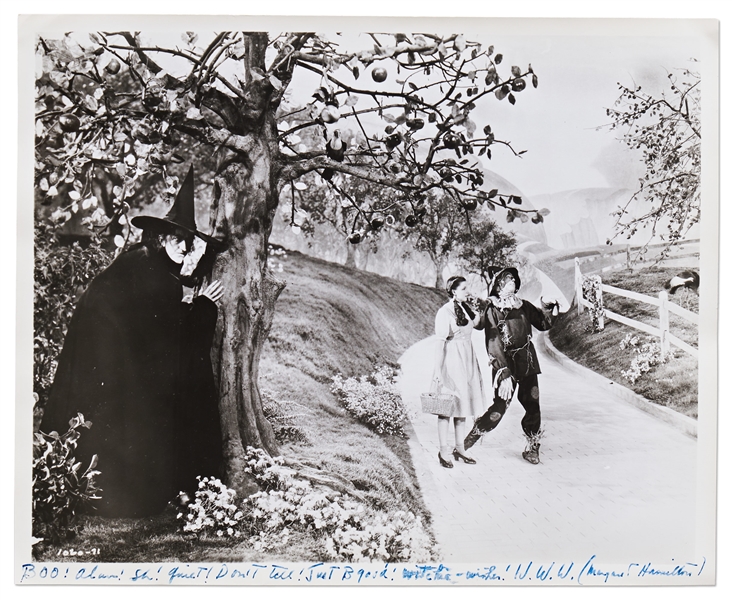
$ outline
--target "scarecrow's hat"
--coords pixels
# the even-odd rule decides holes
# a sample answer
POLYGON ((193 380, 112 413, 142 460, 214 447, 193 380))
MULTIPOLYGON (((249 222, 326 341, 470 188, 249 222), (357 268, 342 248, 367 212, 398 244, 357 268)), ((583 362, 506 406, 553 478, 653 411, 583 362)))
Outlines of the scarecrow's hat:
POLYGON ((495 296, 497 293, 497 286, 504 274, 511 274, 515 280, 517 292, 520 287, 521 283, 517 268, 510 267, 505 268, 501 267, 491 266, 487 268, 486 272, 490 279, 490 283, 488 287, 489 291, 489 296, 495 296))
POLYGON ((174 233, 181 230, 202 239, 216 249, 224 249, 225 243, 199 231, 195 221, 193 167, 191 166, 171 208, 164 218, 145 215, 136 216, 130 220, 133 226, 143 229, 150 229, 164 233, 174 233))

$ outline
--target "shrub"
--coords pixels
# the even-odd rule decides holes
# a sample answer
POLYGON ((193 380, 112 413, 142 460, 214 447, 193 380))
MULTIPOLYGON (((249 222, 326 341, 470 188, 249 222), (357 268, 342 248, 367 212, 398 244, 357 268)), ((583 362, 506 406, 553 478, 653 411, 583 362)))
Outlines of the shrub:
POLYGON ((649 372, 656 365, 666 362, 667 359, 662 359, 660 343, 652 338, 647 338, 646 342, 640 343, 639 337, 629 333, 625 337, 620 344, 621 349, 626 350, 630 349, 635 356, 632 360, 628 370, 621 370, 621 375, 633 384, 644 374, 649 372))
POLYGON ((582 292, 583 296, 590 304, 588 311, 590 318, 590 325, 587 329, 595 333, 604 330, 604 314, 605 314, 601 289, 602 281, 598 275, 592 275, 583 278, 582 285, 582 292))
POLYGON ((372 374, 358 378, 348 378, 344 380, 340 374, 333 378, 332 390, 339 398, 345 409, 359 421, 363 423, 378 433, 396 435, 403 437, 407 437, 403 427, 407 419, 407 413, 402 402, 395 380, 397 372, 393 368, 386 366, 379 366, 372 374))
POLYGON ((56 239, 53 226, 37 224, 35 228, 34 301, 34 390, 44 404, 55 373, 57 357, 62 347, 68 324, 71 318, 78 296, 97 274, 111 262, 112 255, 102 247, 102 239, 98 236, 91 236, 88 246, 83 247, 77 242, 67 245, 59 243, 56 239))
MULTIPOLYGON (((243 518, 243 513, 235 504, 236 492, 228 488, 219 480, 213 477, 203 477, 197 476, 199 482, 194 501, 184 506, 184 510, 178 512, 177 519, 181 520, 183 531, 205 537, 210 534, 220 537, 241 537, 241 522, 243 518)), ((185 493, 181 492, 178 497, 181 504, 184 504, 185 493)))
POLYGON ((307 437, 304 431, 297 423, 297 418, 304 414, 290 411, 305 407, 293 401, 288 401, 278 400, 266 391, 262 393, 262 405, 264 414, 272 426, 276 439, 280 442, 288 441, 293 442, 308 442, 307 437))
POLYGON ((80 475, 81 463, 74 460, 74 454, 80 434, 80 428, 90 428, 92 424, 84 420, 83 414, 79 413, 69 421, 69 430, 61 436, 53 430, 50 434, 39 432, 34 433, 33 446, 32 532, 34 537, 55 543, 74 537, 81 529, 78 516, 82 509, 90 506, 92 501, 100 499, 97 493, 102 491, 96 487, 95 477, 100 473, 95 469, 98 457, 94 455, 88 468, 80 475))
POLYGON ((431 542, 420 519, 410 512, 397 511, 389 514, 380 513, 374 516, 372 520, 361 528, 348 526, 338 530, 326 540, 325 549, 329 559, 344 559, 351 562, 371 561, 401 562, 429 562, 432 558, 429 550, 431 542))
POLYGON ((310 482, 297 479, 297 471, 283 466, 281 458, 268 456, 263 450, 247 447, 247 470, 264 490, 248 497, 243 505, 244 523, 250 536, 248 541, 256 550, 268 550, 286 545, 293 530, 308 533, 320 544, 318 558, 325 560, 403 561, 425 561, 430 559, 430 540, 420 519, 407 512, 374 513, 361 503, 343 498, 340 493, 312 486, 310 482))

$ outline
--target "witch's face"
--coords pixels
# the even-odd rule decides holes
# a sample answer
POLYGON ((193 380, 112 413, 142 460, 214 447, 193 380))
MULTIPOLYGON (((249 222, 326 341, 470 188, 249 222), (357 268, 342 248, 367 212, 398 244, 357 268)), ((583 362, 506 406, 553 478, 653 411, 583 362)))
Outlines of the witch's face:
POLYGON ((187 249, 186 244, 186 240, 184 237, 177 235, 166 235, 161 237, 161 242, 167 254, 171 260, 177 264, 182 264, 184 260, 187 249))

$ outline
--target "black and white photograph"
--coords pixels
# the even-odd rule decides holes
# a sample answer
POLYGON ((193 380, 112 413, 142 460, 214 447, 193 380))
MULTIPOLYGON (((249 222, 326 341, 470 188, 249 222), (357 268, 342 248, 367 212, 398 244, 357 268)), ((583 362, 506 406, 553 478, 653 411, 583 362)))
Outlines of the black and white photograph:
POLYGON ((489 19, 33 15, 19 18, 19 197, 18 286, 15 584, 229 585, 706 586, 716 582, 717 338, 719 211, 719 22, 711 19, 489 19))

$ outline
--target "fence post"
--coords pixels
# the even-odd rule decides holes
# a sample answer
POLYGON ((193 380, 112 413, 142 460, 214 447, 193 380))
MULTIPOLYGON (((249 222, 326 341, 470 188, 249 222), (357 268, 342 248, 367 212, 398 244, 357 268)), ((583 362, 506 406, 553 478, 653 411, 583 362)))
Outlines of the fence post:
POLYGON ((604 305, 602 285, 602 279, 598 275, 599 283, 597 290, 597 296, 595 300, 595 305, 600 308, 598 319, 598 330, 600 331, 604 330, 604 305))
POLYGON ((668 292, 661 290, 658 295, 659 301, 659 322, 660 336, 661 356, 663 360, 670 350, 669 329, 668 292))
POLYGON ((628 270, 632 272, 631 257, 630 246, 629 243, 626 247, 626 266, 628 270))
POLYGON ((580 268, 580 262, 578 257, 575 257, 575 291, 577 304, 578 314, 582 315, 583 311, 583 307, 582 300, 583 296, 582 287, 582 274, 580 268))

